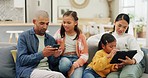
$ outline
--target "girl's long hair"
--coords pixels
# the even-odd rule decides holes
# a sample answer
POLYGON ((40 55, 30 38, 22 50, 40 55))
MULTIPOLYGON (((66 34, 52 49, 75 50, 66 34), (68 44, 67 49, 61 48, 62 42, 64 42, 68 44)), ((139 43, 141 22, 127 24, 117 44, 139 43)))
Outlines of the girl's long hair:
MULTIPOLYGON (((72 16, 74 19, 74 21, 78 21, 77 13, 74 11, 66 11, 68 12, 64 13, 63 17, 66 16, 72 16)), ((79 35, 80 35, 81 31, 78 27, 78 23, 74 28, 74 30, 77 34, 75 38, 72 40, 74 40, 78 39, 79 35)), ((65 30, 63 26, 63 25, 62 23, 60 32, 61 38, 64 38, 65 36, 65 30)))
POLYGON ((99 42, 98 46, 98 50, 104 49, 102 47, 102 43, 103 45, 107 45, 107 44, 112 42, 116 40, 114 36, 110 33, 107 33, 103 34, 99 42))

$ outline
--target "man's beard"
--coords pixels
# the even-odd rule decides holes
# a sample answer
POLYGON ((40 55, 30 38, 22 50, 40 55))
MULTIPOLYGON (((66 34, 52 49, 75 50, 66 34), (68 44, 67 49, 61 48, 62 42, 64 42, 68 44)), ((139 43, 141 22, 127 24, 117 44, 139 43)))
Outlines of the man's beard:
POLYGON ((46 31, 46 29, 41 29, 40 32, 41 35, 44 35, 46 31))

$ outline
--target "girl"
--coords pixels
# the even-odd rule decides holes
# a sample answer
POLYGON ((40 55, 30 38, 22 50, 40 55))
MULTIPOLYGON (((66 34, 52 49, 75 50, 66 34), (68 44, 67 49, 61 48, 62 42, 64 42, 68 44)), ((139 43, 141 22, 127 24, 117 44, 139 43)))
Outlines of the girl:
POLYGON ((118 67, 118 65, 116 64, 110 64, 110 62, 112 58, 116 52, 116 38, 115 40, 114 36, 109 33, 104 33, 106 34, 103 34, 99 43, 98 48, 99 52, 98 50, 95 55, 92 60, 92 61, 85 70, 83 74, 83 78, 99 78, 104 77, 102 78, 106 77, 107 74, 113 71, 117 71, 118 67))
POLYGON ((61 29, 60 30, 56 32, 55 36, 54 36, 58 44, 60 44, 61 50, 62 50, 61 54, 61 58, 59 62, 59 69, 63 74, 67 76, 67 75, 71 78, 82 78, 82 74, 84 69, 84 64, 87 62, 88 58, 88 47, 87 45, 85 36, 83 35, 78 27, 78 20, 77 13, 74 11, 66 11, 68 12, 64 13, 63 18, 63 22, 61 26, 61 29))

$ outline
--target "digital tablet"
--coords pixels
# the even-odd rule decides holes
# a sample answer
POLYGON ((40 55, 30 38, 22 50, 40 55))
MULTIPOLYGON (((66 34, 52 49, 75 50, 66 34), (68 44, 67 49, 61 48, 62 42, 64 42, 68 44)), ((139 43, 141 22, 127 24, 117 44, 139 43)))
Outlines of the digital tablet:
POLYGON ((123 60, 127 59, 125 57, 127 56, 132 59, 133 57, 137 52, 137 50, 130 50, 128 51, 117 51, 116 53, 110 62, 110 64, 119 63, 121 63, 121 61, 117 59, 121 58, 119 59, 125 59, 123 60))

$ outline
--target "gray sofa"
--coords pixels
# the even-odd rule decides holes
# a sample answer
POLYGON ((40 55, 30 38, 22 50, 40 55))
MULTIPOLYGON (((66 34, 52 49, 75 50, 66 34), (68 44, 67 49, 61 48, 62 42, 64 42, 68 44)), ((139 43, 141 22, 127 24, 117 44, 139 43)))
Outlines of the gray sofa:
POLYGON ((15 78, 16 77, 15 74, 15 63, 12 56, 11 51, 12 50, 16 50, 16 44, 10 43, 0 43, 0 78, 15 78))
MULTIPOLYGON (((90 63, 94 55, 97 51, 97 44, 96 42, 95 44, 93 39, 88 39, 90 40, 87 40, 89 51, 89 58, 88 63, 90 63)), ((145 68, 145 70, 141 78, 148 78, 148 48, 141 48, 144 53, 144 57, 142 61, 142 63, 145 68)))
MULTIPOLYGON (((13 43, 9 44, 11 43, 0 43, 0 69, 1 67, 0 72, 0 78, 15 78, 15 63, 13 59, 13 57, 10 51, 12 50, 16 50, 16 44, 11 44, 13 43)), ((146 48, 142 48, 142 52, 143 51, 145 55, 143 61, 145 67, 145 71, 142 76, 141 78, 148 78, 148 49, 146 48)), ((89 52, 89 58, 88 62, 90 62, 94 55, 97 50, 97 46, 95 45, 96 44, 89 41, 86 42, 88 42, 89 52)))

